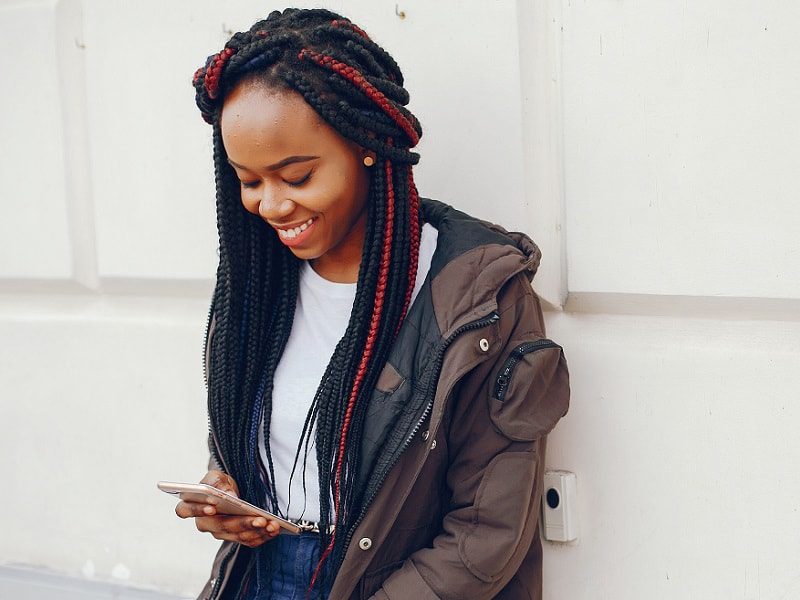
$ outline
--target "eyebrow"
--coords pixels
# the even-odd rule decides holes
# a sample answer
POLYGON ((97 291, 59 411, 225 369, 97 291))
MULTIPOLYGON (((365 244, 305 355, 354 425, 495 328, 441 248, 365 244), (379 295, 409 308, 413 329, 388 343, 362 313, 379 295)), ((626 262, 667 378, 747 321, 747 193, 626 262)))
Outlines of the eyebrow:
MULTIPOLYGON (((290 156, 272 165, 265 167, 265 170, 270 171, 278 170, 290 164, 305 162, 319 158, 319 156, 290 156)), ((228 160, 229 164, 239 169, 245 170, 249 170, 248 168, 240 165, 229 159, 228 160)))

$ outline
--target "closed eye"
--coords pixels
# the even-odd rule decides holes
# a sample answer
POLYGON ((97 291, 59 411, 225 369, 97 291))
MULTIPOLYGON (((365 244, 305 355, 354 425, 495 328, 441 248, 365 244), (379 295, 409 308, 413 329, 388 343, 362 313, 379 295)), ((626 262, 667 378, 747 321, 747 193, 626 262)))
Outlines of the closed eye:
POLYGON ((250 189, 255 188, 259 185, 260 181, 247 181, 249 182, 242 181, 241 183, 242 187, 250 189))
POLYGON ((290 181, 285 180, 288 185, 294 187, 298 187, 306 183, 310 179, 313 172, 313 168, 301 178, 296 180, 290 181))

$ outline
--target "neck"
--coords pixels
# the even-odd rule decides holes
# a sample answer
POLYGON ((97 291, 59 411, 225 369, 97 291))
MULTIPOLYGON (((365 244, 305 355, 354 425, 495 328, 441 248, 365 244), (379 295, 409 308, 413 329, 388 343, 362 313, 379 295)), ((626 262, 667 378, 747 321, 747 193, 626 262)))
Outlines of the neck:
POLYGON ((323 255, 315 259, 310 259, 309 263, 316 273, 325 279, 337 283, 356 283, 358 279, 362 253, 366 234, 366 211, 364 211, 354 225, 346 237, 336 247, 329 250, 323 255))
POLYGON ((360 265, 360 256, 358 262, 354 264, 348 264, 325 260, 325 256, 321 258, 310 260, 309 263, 316 273, 326 280, 336 283, 356 283, 358 280, 358 276, 360 265))

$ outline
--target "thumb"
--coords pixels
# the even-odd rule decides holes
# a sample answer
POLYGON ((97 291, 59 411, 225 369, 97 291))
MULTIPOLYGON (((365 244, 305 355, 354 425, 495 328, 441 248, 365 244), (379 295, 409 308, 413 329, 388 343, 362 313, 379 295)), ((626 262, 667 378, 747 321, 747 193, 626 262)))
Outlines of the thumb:
POLYGON ((215 487, 238 498, 239 496, 238 487, 233 479, 230 475, 224 473, 220 473, 219 479, 215 487))
POLYGON ((238 497, 238 489, 233 479, 227 474, 221 471, 213 470, 208 472, 201 482, 211 486, 222 491, 224 491, 238 497))

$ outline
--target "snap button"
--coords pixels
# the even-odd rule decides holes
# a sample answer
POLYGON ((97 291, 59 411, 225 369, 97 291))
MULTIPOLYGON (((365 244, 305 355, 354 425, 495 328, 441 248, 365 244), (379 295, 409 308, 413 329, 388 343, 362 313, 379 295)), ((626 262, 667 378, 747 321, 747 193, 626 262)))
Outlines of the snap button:
POLYGON ((431 450, 435 449, 437 444, 435 439, 433 441, 430 448, 431 448, 431 450))
POLYGON ((482 338, 479 343, 479 345, 482 351, 487 352, 489 349, 489 343, 487 339, 486 338, 482 338))
POLYGON ((425 441, 428 439, 429 435, 429 431, 427 430, 422 433, 422 440, 425 441))
POLYGON ((360 539, 359 543, 359 547, 363 550, 368 550, 370 549, 372 545, 372 540, 369 538, 365 537, 360 539))

